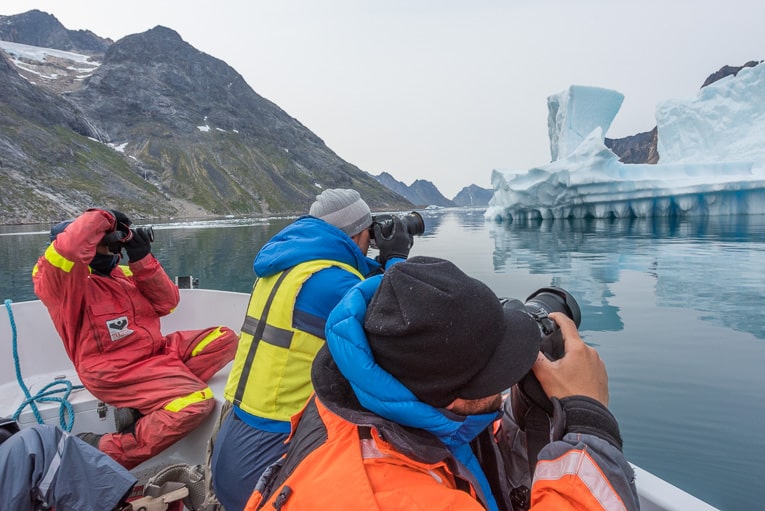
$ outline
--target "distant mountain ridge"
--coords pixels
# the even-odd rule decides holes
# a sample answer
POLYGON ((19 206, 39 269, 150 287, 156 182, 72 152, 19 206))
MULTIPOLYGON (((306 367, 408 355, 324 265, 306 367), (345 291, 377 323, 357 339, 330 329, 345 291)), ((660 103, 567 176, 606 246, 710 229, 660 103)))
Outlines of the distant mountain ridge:
POLYGON ((408 186, 401 182, 396 180, 393 176, 386 172, 373 177, 379 182, 391 190, 404 197, 416 206, 422 207, 432 205, 446 207, 455 205, 451 201, 445 198, 430 181, 420 180, 416 180, 412 185, 408 186))
POLYGON ((429 206, 452 207, 457 206, 482 207, 487 206, 494 191, 473 185, 464 188, 451 200, 444 197, 434 184, 427 180, 417 179, 410 186, 397 180, 387 172, 383 172, 373 177, 379 182, 416 205, 422 207, 429 206))
POLYGON ((78 52, 88 54, 102 54, 113 44, 113 40, 99 37, 88 30, 67 30, 54 16, 35 9, 15 16, 0 16, 0 40, 20 43, 32 46, 78 52))
POLYGON ((494 190, 480 187, 476 185, 472 185, 463 188, 452 200, 457 206, 468 207, 487 207, 491 198, 493 197, 494 190))
POLYGON ((72 52, 92 55, 92 64, 85 70, 81 60, 67 62, 67 55, 46 56, 43 63, 16 47, 0 57, 0 198, 4 206, 0 214, 0 223, 29 223, 59 220, 76 214, 88 207, 105 206, 121 209, 134 218, 179 216, 304 214, 322 189, 340 187, 357 189, 374 210, 400 210, 412 208, 412 203, 387 189, 362 170, 338 157, 321 139, 273 103, 255 93, 236 71, 224 62, 193 48, 172 30, 163 26, 125 37, 114 43, 86 31, 67 31, 53 16, 35 10, 16 16, 0 16, 0 37, 21 45, 45 44, 72 52))

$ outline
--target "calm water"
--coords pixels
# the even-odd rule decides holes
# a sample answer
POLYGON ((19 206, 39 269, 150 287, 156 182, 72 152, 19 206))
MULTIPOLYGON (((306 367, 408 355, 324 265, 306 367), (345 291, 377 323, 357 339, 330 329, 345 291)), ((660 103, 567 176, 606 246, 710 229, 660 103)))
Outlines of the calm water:
MULTIPOLYGON (((499 296, 524 298, 536 289, 553 284, 568 289, 582 307, 582 335, 587 342, 596 347, 608 366, 612 410, 620 421, 627 457, 633 462, 724 510, 760 509, 761 460, 765 453, 765 438, 759 430, 765 423, 765 314, 765 217, 725 217, 678 222, 660 220, 518 223, 502 225, 484 222, 481 210, 446 210, 425 213, 426 234, 417 239, 411 254, 432 255, 450 259, 468 273, 490 285, 499 296)), ((200 287, 248 292, 252 284, 251 258, 267 239, 290 221, 285 219, 266 222, 241 220, 183 225, 156 225, 155 252, 170 275, 191 275, 200 280, 200 287)), ((18 301, 34 299, 30 281, 32 265, 47 243, 47 226, 0 229, 0 298, 18 301)))

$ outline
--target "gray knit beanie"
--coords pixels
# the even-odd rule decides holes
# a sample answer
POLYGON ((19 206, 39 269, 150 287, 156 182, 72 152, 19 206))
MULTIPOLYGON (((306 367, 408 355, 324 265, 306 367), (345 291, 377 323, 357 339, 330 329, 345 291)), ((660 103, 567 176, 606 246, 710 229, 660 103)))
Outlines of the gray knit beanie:
POLYGON ((309 211, 310 215, 319 218, 340 229, 351 237, 371 226, 372 222, 372 217, 370 209, 357 191, 350 189, 327 189, 317 196, 309 211))

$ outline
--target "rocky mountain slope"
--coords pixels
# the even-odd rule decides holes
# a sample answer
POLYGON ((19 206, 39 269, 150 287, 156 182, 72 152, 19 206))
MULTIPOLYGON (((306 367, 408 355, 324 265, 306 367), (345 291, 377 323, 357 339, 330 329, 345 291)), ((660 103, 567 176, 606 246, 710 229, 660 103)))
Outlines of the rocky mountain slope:
POLYGON ((480 187, 476 185, 471 185, 462 189, 452 200, 456 206, 469 207, 488 207, 489 201, 493 197, 494 190, 480 187))
POLYGON ((432 182, 425 180, 416 180, 411 185, 407 185, 397 180, 387 172, 383 172, 373 178, 379 182, 398 194, 404 197, 412 203, 417 206, 423 207, 433 205, 445 207, 454 206, 453 202, 443 196, 438 190, 432 182))
POLYGON ((0 16, 0 40, 26 44, 32 46, 76 52, 88 55, 102 55, 114 41, 110 39, 101 38, 87 30, 67 30, 54 16, 35 9, 15 16, 0 16))
POLYGON ((410 209, 413 205, 353 165, 339 158, 321 139, 273 103, 258 95, 235 70, 224 62, 193 48, 171 29, 159 27, 112 42, 88 32, 67 30, 53 17, 37 10, 20 15, 0 17, 0 38, 11 43, 0 43, 0 138, 0 199, 3 204, 0 223, 47 222, 69 217, 86 208, 103 205, 120 209, 135 218, 179 216, 303 214, 321 189, 336 187, 356 188, 374 210, 410 209), (44 51, 36 45, 44 44, 67 52, 44 51))

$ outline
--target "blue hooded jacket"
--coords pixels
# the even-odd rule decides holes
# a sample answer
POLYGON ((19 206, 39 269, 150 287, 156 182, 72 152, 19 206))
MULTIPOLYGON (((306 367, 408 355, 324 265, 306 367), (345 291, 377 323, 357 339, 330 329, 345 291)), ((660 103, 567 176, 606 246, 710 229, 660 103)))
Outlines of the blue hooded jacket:
POLYGON ((363 327, 367 307, 380 283, 382 276, 377 276, 364 281, 348 292, 343 299, 331 313, 326 324, 326 334, 327 346, 339 370, 349 382, 354 393, 363 407, 386 419, 401 425, 424 430, 436 436, 471 473, 478 485, 490 510, 496 510, 497 506, 484 473, 468 443, 500 417, 499 413, 464 416, 459 416, 448 411, 435 408, 421 401, 406 387, 375 361, 363 327))
MULTIPOLYGON (((379 271, 380 264, 364 255, 359 247, 343 231, 324 221, 311 216, 302 216, 272 237, 261 249, 255 257, 253 267, 257 277, 268 277, 304 262, 320 259, 326 259, 352 265, 364 276, 379 271)), ((359 283, 359 277, 338 267, 329 267, 314 274, 305 281, 296 299, 293 314, 294 327, 323 339, 326 320, 331 310, 341 299, 347 290, 359 283)), ((235 412, 238 417, 252 427, 275 433, 289 433, 291 423, 254 416, 235 406, 235 412)))
MULTIPOLYGON (((254 261, 253 267, 257 277, 268 277, 303 262, 320 259, 327 259, 351 265, 365 276, 375 273, 380 269, 380 263, 365 256, 357 245, 343 231, 324 221, 311 216, 303 216, 283 229, 264 245, 258 253, 254 261)), ((356 276, 340 268, 330 267, 311 276, 304 284, 297 298, 295 306, 295 326, 319 337, 324 338, 324 325, 327 317, 332 309, 341 299, 347 290, 360 282, 356 276)))

